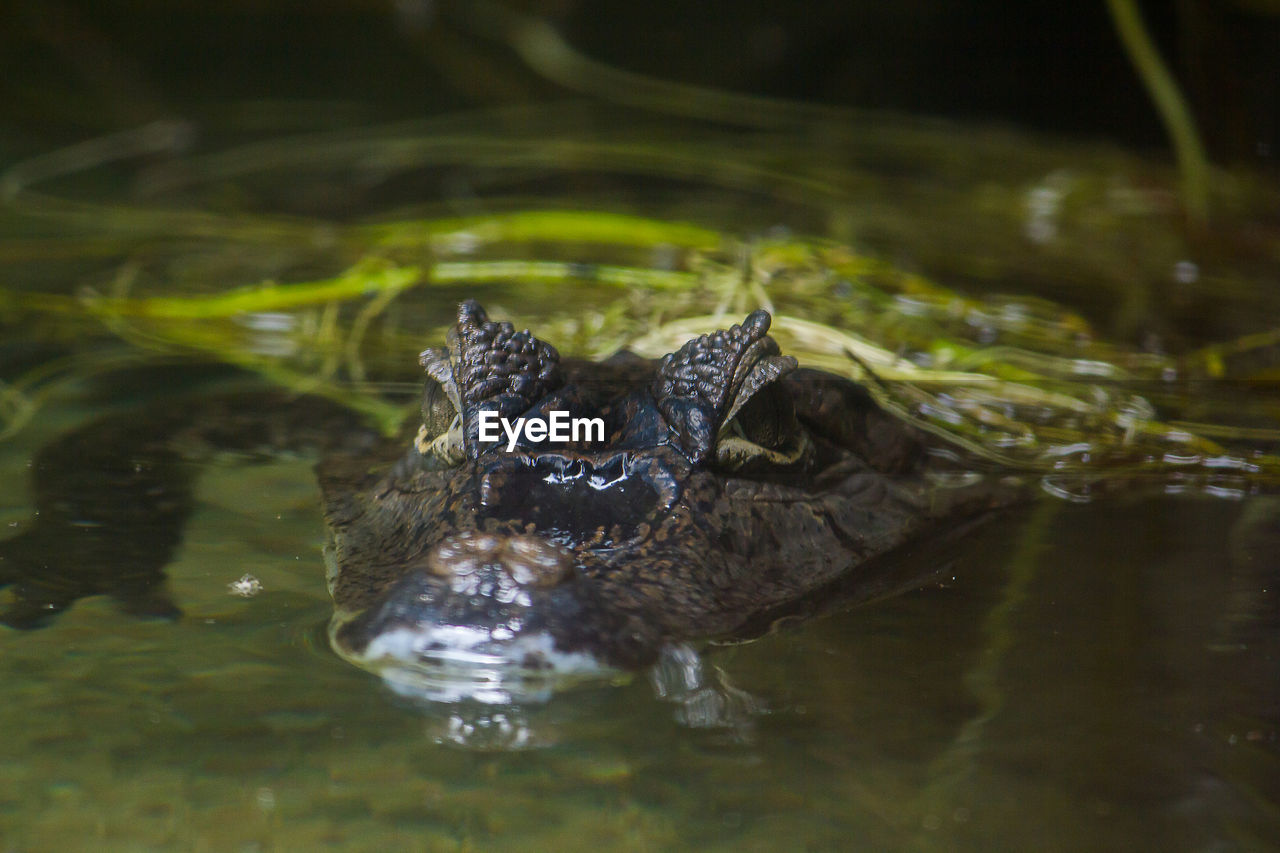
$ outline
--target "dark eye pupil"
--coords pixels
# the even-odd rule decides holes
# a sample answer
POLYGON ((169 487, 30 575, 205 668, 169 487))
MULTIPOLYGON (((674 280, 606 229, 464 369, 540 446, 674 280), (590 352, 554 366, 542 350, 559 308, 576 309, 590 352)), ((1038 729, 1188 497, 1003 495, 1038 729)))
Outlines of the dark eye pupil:
POLYGON ((793 400, 784 390, 771 385, 758 392, 740 409, 736 417, 745 438, 762 447, 776 449, 783 446, 792 433, 796 421, 793 400))
POLYGON ((422 420, 428 434, 433 436, 445 432, 451 424, 456 414, 452 403, 441 385, 436 382, 428 382, 425 387, 422 408, 422 420))

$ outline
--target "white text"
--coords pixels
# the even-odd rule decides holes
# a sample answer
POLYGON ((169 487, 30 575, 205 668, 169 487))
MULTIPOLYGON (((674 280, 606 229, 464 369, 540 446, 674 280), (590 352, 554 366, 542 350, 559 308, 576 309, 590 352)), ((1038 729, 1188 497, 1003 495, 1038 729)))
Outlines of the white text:
POLYGON ((491 410, 480 412, 478 437, 481 442, 494 442, 500 440, 499 426, 507 438, 506 451, 513 451, 522 433, 527 442, 540 443, 548 440, 554 442, 604 441, 604 422, 602 418, 571 418, 569 412, 561 410, 551 410, 546 418, 518 418, 513 422, 491 410))

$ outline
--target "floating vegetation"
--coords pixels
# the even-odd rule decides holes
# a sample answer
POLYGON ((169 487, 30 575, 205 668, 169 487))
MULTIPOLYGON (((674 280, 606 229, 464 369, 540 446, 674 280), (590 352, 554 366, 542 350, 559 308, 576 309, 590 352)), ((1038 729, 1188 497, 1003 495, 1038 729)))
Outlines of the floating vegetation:
MULTIPOLYGON (((143 171, 138 180, 168 205, 107 205, 37 191, 37 186, 127 156, 171 154, 186 141, 173 128, 149 128, 20 163, 0 179, 12 213, 40 225, 35 234, 0 244, 0 258, 13 265, 84 261, 76 287, 0 288, 0 316, 74 337, 92 325, 152 356, 215 359, 252 370, 300 393, 324 394, 366 413, 390 432, 399 427, 406 409, 380 393, 414 383, 405 354, 441 337, 462 294, 477 294, 496 311, 535 328, 569 355, 606 356, 625 346, 651 357, 764 306, 774 313, 773 335, 801 361, 863 382, 886 408, 988 464, 1041 477, 1046 490, 1075 501, 1134 478, 1233 497, 1271 486, 1280 478, 1280 400, 1268 388, 1280 330, 1266 330, 1181 354, 1111 343, 1082 315, 1042 295, 969 295, 856 241, 716 222, 773 209, 781 199, 804 199, 837 236, 853 229, 866 206, 881 215, 874 227, 895 231, 904 214, 891 208, 947 202, 958 218, 986 209, 983 229, 912 237, 922 257, 957 248, 936 265, 948 279, 1012 279, 1043 267, 1071 278, 1137 276, 1121 310, 1153 298, 1151 276, 1177 276, 1204 287, 1247 287, 1247 275, 1216 278, 1191 261, 1161 190, 1123 178, 1132 163, 1106 154, 1100 162, 1079 159, 1071 174, 1037 164, 1025 144, 1013 146, 1022 162, 1008 187, 990 182, 917 201, 899 186, 875 189, 874 174, 836 162, 786 162, 775 146, 730 145, 693 132, 680 146, 649 146, 642 137, 606 138, 562 134, 572 112, 556 115, 559 131, 525 122, 542 134, 498 138, 456 121, 428 134, 422 125, 371 135, 322 135, 184 159, 179 178, 143 171), (413 210, 354 219, 272 213, 272 205, 241 201, 238 209, 221 213, 202 188, 243 186, 240 195, 270 197, 291 166, 305 175, 348 172, 384 183, 450 164, 479 168, 489 181, 514 169, 514 182, 535 173, 681 179, 704 172, 702 194, 731 192, 716 208, 658 215, 613 208, 600 196, 532 207, 500 181, 489 211, 441 216, 413 210), (1135 268, 1131 246, 1140 234, 1146 250, 1135 268), (1113 171, 1104 181, 1078 163, 1113 171)), ((6 435, 21 427, 52 383, 108 361, 65 359, 0 388, 0 423, 6 435)), ((946 170, 953 155, 920 128, 905 128, 920 168, 946 170)), ((861 155, 882 165, 892 147, 874 135, 851 138, 861 155)), ((969 152, 994 164, 1003 148, 984 134, 969 152)))

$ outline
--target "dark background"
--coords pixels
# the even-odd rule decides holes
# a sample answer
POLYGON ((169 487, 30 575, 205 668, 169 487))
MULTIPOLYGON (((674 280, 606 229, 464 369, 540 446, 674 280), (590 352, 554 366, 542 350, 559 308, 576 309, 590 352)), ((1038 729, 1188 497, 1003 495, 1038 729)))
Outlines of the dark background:
MULTIPOLYGON (((483 14, 474 5, 417 0, 43 0, 10 4, 0 14, 0 159, 6 161, 63 142, 160 118, 187 118, 233 131, 276 132, 367 123, 470 107, 563 98, 569 93, 533 74, 505 44, 479 36, 461 20, 483 14)), ((748 4, 733 0, 681 3, 527 0, 512 6, 543 18, 588 56, 623 69, 672 80, 804 101, 1007 123, 1068 136, 1109 139, 1140 148, 1164 148, 1164 132, 1119 43, 1102 0, 1034 1, 917 0, 748 4)), ((1245 163, 1275 171, 1280 139, 1280 3, 1272 0, 1149 0, 1141 5, 1150 30, 1191 100, 1212 157, 1218 163, 1245 163)))

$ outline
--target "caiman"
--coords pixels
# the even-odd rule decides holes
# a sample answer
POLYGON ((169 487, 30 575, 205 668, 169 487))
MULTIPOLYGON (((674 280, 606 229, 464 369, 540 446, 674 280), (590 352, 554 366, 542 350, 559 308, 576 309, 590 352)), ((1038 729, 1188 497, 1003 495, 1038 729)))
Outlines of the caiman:
POLYGON ((165 590, 164 568, 180 541, 199 461, 219 450, 315 449, 329 539, 324 555, 334 608, 328 636, 338 656, 375 672, 402 692, 447 697, 522 694, 520 685, 553 685, 647 666, 672 646, 741 636, 839 585, 873 590, 883 583, 887 555, 909 542, 982 516, 1003 500, 983 485, 939 485, 922 432, 878 407, 865 387, 835 375, 801 367, 769 337, 770 314, 758 310, 733 327, 699 337, 655 362, 625 351, 603 362, 563 360, 552 346, 505 322, 492 322, 476 301, 462 303, 446 345, 420 354, 426 380, 416 432, 393 442, 360 423, 359 416, 315 397, 217 395, 112 416, 55 440, 35 460, 34 496, 38 514, 22 533, 0 544, 0 583, 11 584, 10 605, 0 618, 13 627, 37 627, 84 595, 110 594, 132 613, 176 617, 179 611, 165 590), (569 435, 553 428, 558 417, 603 426, 569 435))

